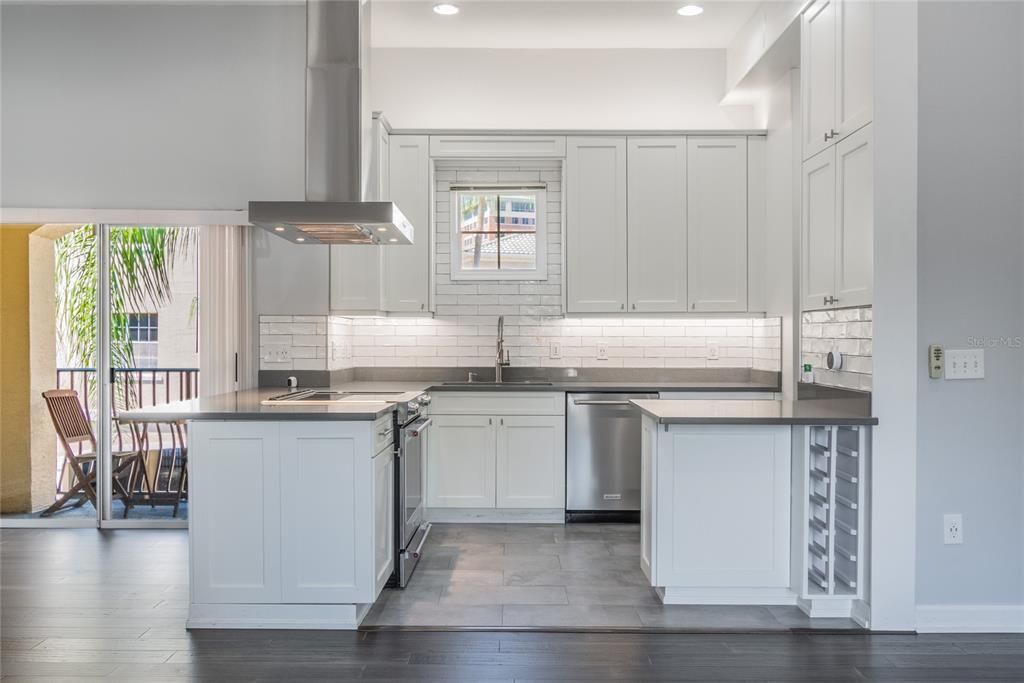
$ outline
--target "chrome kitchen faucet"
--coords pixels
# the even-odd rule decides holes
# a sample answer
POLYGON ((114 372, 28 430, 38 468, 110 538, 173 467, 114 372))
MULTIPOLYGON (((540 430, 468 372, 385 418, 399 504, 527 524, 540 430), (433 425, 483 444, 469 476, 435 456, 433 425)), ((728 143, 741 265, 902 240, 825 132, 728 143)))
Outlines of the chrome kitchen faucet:
POLYGON ((502 374, 503 368, 510 365, 509 352, 504 349, 504 341, 503 337, 504 325, 504 316, 499 314, 498 321, 496 347, 495 372, 495 381, 499 383, 503 381, 502 374))

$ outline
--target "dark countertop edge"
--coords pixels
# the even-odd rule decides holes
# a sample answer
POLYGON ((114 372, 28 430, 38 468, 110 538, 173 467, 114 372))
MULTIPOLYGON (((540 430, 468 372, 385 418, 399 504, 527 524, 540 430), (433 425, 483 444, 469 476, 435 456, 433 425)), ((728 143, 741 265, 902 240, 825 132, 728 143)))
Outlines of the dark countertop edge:
POLYGON ((206 412, 189 414, 180 412, 170 413, 137 413, 127 412, 118 416, 118 422, 131 423, 193 421, 358 421, 371 422, 393 411, 394 406, 374 412, 322 413, 307 413, 293 412, 285 413, 249 412, 232 413, 228 412, 206 412))
POLYGON ((703 383, 692 385, 681 384, 631 383, 602 382, 598 381, 584 382, 555 382, 543 384, 535 383, 514 383, 498 384, 482 382, 476 383, 435 384, 428 385, 428 390, 432 392, 494 391, 571 392, 617 392, 628 393, 663 392, 690 392, 699 393, 722 392, 770 392, 777 393, 782 391, 780 386, 768 384, 746 383, 731 384, 725 383, 718 385, 703 383))
POLYGON ((803 417, 787 418, 734 418, 726 417, 660 418, 647 411, 642 412, 656 420, 659 424, 674 425, 726 425, 751 426, 878 426, 878 418, 807 418, 803 417))

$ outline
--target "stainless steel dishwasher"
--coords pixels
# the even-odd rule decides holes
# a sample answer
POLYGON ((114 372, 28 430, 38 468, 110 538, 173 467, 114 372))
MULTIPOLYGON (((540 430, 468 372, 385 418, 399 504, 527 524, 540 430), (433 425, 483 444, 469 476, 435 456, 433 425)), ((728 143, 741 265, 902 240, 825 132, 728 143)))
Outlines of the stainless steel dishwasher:
POLYGON ((640 510, 641 450, 641 413, 628 402, 634 399, 657 399, 657 393, 568 393, 567 398, 567 499, 566 506, 568 519, 631 517, 631 513, 638 515, 640 510))

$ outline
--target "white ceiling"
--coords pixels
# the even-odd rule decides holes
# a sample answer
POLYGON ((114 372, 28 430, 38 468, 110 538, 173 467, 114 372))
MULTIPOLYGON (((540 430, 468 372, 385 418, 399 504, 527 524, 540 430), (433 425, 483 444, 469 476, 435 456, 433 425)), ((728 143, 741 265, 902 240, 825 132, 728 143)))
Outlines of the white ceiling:
POLYGON ((725 48, 761 3, 742 0, 554 0, 453 0, 462 10, 455 16, 439 16, 431 10, 438 0, 373 0, 372 47, 476 48, 725 48), (706 9, 698 17, 683 17, 675 14, 679 6, 698 3, 706 9))

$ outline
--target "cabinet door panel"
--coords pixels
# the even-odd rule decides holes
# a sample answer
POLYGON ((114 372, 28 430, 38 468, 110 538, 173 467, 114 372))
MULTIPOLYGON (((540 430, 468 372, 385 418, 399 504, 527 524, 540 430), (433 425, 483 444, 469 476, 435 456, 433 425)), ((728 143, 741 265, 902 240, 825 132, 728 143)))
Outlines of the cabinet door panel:
POLYGON ((381 311, 380 289, 381 269, 381 247, 368 245, 348 245, 344 246, 332 245, 330 249, 330 306, 332 311, 381 311))
POLYGON ((873 112, 873 14, 874 2, 840 0, 836 7, 836 113, 838 137, 833 142, 851 134, 872 120, 873 112))
POLYGON ((735 587, 784 587, 789 585, 790 455, 790 427, 746 427, 740 428, 690 427, 673 429, 663 440, 664 446, 658 451, 658 498, 671 501, 671 519, 659 519, 656 539, 658 554, 657 584, 666 586, 735 587))
POLYGON ((625 310, 627 294, 627 269, 626 142, 624 138, 569 138, 567 143, 566 208, 566 248, 567 308, 569 312, 621 312, 625 310))
POLYGON ((302 501, 302 505, 282 507, 282 551, 283 601, 290 603, 366 603, 374 600, 372 490, 366 483, 373 481, 370 432, 366 424, 293 422, 281 424, 281 460, 280 489, 285 500, 302 501))
POLYGON ((486 508, 495 507, 495 426, 493 417, 474 416, 438 415, 433 417, 433 423, 429 432, 427 468, 427 507, 453 507, 486 508))
POLYGON ((193 520, 205 520, 202 524, 193 522, 190 530, 192 591, 196 603, 276 603, 281 601, 280 527, 279 456, 279 432, 277 423, 193 422, 189 429, 193 452, 201 454, 190 462, 190 504, 193 510, 193 520))
POLYGON ((375 597, 379 594, 393 571, 394 565, 394 490, 395 483, 394 454, 389 448, 373 458, 374 472, 374 543, 375 597))
POLYGON ((803 163, 802 201, 801 284, 803 310, 814 310, 832 307, 827 300, 834 295, 835 279, 835 161, 834 146, 803 163))
POLYGON ((686 138, 628 138, 628 288, 629 310, 643 312, 684 312, 686 308, 686 138))
POLYGON ((836 126, 836 23, 836 0, 817 0, 806 9, 802 17, 801 46, 801 55, 803 158, 807 159, 835 142, 825 137, 836 126))
POLYGON ((836 145, 836 295, 839 306, 862 306, 872 303, 873 281, 873 159, 871 126, 866 126, 836 145))
POLYGON ((414 226, 413 245, 389 246, 383 248, 382 302, 384 311, 399 312, 427 311, 428 305, 430 254, 430 180, 427 136, 403 135, 392 135, 389 142, 390 152, 389 187, 390 197, 414 226))
POLYGON ((687 142, 687 221, 688 247, 687 288, 691 311, 744 312, 747 308, 747 201, 747 141, 745 137, 691 138, 687 142))
POLYGON ((564 418, 547 416, 498 416, 496 461, 497 473, 497 494, 496 507, 501 508, 563 508, 565 499, 565 427, 564 418))

